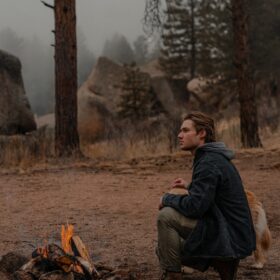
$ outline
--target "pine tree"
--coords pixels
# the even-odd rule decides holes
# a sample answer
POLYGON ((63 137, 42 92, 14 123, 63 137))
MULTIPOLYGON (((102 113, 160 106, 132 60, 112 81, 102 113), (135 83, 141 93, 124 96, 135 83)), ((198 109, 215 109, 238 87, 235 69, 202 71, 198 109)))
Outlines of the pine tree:
POLYGON ((252 65, 252 69, 254 73, 254 76, 258 79, 264 77, 275 76, 279 76, 280 60, 279 52, 280 46, 280 16, 279 18, 280 2, 277 0, 250 0, 248 10, 250 22, 249 23, 249 41, 252 51, 250 52, 252 65))
POLYGON ((173 79, 184 78, 188 70, 189 57, 190 53, 190 44, 189 29, 190 27, 188 23, 189 17, 189 12, 183 4, 183 0, 169 0, 166 2, 167 8, 165 12, 166 16, 166 20, 163 25, 162 38, 162 47, 161 52, 160 63, 162 67, 168 76, 173 79))
POLYGON ((199 3, 197 18, 198 31, 197 32, 197 49, 198 71, 200 75, 209 76, 232 77, 232 72, 233 50, 232 43, 233 39, 231 13, 229 6, 230 5, 229 0, 204 0, 199 3))
POLYGON ((144 120, 149 117, 162 113, 164 111, 161 104, 157 98, 155 93, 151 87, 148 75, 144 73, 140 72, 139 68, 135 66, 135 63, 130 65, 125 65, 125 73, 124 78, 120 87, 124 93, 120 97, 120 101, 118 105, 118 115, 120 119, 129 120, 133 123, 136 123, 144 120))
POLYGON ((135 62, 139 65, 144 64, 147 60, 148 51, 148 47, 147 38, 143 35, 139 35, 141 36, 138 36, 136 40, 135 40, 133 44, 134 46, 134 50, 135 62))

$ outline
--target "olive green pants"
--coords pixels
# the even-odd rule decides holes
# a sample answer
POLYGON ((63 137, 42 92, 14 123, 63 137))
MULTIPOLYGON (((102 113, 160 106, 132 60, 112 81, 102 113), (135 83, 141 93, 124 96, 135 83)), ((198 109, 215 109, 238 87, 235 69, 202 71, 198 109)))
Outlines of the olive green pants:
POLYGON ((182 254, 184 243, 188 236, 196 225, 197 221, 193 219, 188 218, 184 216, 174 209, 170 207, 163 207, 159 212, 157 221, 158 237, 158 244, 156 252, 158 256, 160 265, 162 271, 180 272, 182 263, 182 254))

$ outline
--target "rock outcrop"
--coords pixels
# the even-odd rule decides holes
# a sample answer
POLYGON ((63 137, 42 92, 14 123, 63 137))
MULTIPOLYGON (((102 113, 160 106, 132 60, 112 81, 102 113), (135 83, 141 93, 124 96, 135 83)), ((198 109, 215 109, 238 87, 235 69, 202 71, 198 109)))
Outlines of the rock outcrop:
MULTIPOLYGON (((125 68, 121 65, 116 63, 105 57, 100 57, 95 67, 86 82, 81 87, 78 92, 79 108, 79 126, 82 131, 94 124, 107 122, 112 123, 107 119, 109 118, 113 119, 118 109, 118 106, 122 92, 121 85, 125 75, 125 68)), ((175 83, 171 84, 160 69, 158 69, 154 61, 150 64, 142 67, 140 67, 140 75, 146 75, 149 82, 157 99, 169 117, 176 119, 180 118, 185 109, 187 97, 186 96, 186 85, 181 83, 180 85, 175 83)), ((96 125, 99 130, 101 125, 96 125)))
POLYGON ((141 71, 148 74, 151 78, 151 83, 154 90, 158 98, 162 104, 164 108, 172 118, 176 119, 181 117, 186 111, 186 105, 189 99, 189 94, 186 88, 186 80, 181 79, 175 80, 170 80, 163 71, 157 59, 156 59, 140 67, 141 71))
MULTIPOLYGON (((92 72, 86 82, 80 88, 78 92, 78 107, 79 131, 82 137, 94 139, 102 138, 107 135, 112 135, 112 129, 120 128, 116 116, 119 108, 120 98, 123 93, 121 88, 125 75, 125 67, 105 57, 100 57, 92 72)), ((146 120, 147 129, 153 127, 150 122, 160 123, 166 125, 180 121, 182 116, 186 111, 186 106, 188 98, 188 94, 185 81, 169 81, 163 72, 159 67, 157 61, 153 61, 140 67, 139 75, 143 75, 150 84, 152 91, 155 95, 156 102, 161 109, 158 117, 146 120)))
POLYGON ((27 97, 25 93, 23 81, 21 73, 21 64, 18 58, 5 52, 0 50, 0 109, 1 107, 0 116, 0 134, 8 135, 17 134, 23 134, 31 131, 36 130, 36 125, 33 114, 30 107, 27 97))
POLYGON ((109 108, 112 108, 109 101, 103 96, 98 95, 91 91, 87 83, 86 83, 78 90, 78 122, 79 132, 83 139, 91 141, 94 140, 98 140, 99 138, 106 137, 112 127, 112 114, 109 108))
POLYGON ((102 103, 106 104, 107 109, 112 112, 116 111, 116 109, 121 91, 120 86, 125 74, 124 68, 120 65, 105 57, 100 57, 98 60, 96 65, 85 83, 82 87, 82 91, 83 93, 85 88, 99 99, 102 99, 102 103))
MULTIPOLYGON (((225 85, 219 87, 219 81, 200 78, 196 78, 188 82, 187 87, 188 90, 191 94, 187 107, 193 110, 201 110, 209 113, 218 120, 229 120, 234 121, 239 118, 240 105, 238 99, 238 93, 235 85, 225 87, 225 85)), ((275 81, 275 91, 271 84, 266 81, 261 81, 256 84, 255 90, 256 92, 256 101, 258 112, 258 116, 259 126, 262 128, 269 127, 273 130, 276 130, 279 125, 280 114, 279 110, 280 98, 280 92, 278 88, 279 81, 275 81)))

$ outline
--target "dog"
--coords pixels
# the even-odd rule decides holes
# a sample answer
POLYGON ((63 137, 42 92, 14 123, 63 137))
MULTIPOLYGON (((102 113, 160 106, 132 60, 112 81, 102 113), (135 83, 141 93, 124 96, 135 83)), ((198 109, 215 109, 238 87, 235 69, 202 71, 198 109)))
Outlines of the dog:
MULTIPOLYGON (((272 240, 270 231, 267 222, 266 214, 263 207, 261 202, 259 201, 254 193, 248 190, 245 190, 246 195, 251 213, 256 234, 256 249, 253 254, 254 254, 254 258, 255 262, 252 266, 253 268, 262 269, 267 260, 267 254, 271 245, 272 240)), ((188 195, 188 190, 184 188, 175 187, 168 191, 168 193, 180 195, 188 195)))
POLYGON ((271 233, 268 226, 267 221, 266 214, 263 207, 261 202, 257 198, 253 192, 245 190, 253 221, 254 227, 256 234, 256 249, 254 252, 254 256, 255 262, 253 265, 254 268, 262 269, 267 260, 267 254, 272 242, 271 233))

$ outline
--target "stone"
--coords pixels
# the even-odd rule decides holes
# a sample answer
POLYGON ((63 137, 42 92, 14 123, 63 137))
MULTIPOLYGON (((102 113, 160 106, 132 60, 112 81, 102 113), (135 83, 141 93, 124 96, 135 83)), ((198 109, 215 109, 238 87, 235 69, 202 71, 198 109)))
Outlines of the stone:
POLYGON ((21 71, 21 65, 20 60, 16 57, 6 52, 0 50, 0 106, 1 110, 0 117, 0 134, 7 135, 19 134, 23 134, 31 131, 36 130, 36 125, 33 113, 32 113, 29 102, 25 93, 23 81, 21 71))

